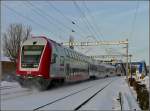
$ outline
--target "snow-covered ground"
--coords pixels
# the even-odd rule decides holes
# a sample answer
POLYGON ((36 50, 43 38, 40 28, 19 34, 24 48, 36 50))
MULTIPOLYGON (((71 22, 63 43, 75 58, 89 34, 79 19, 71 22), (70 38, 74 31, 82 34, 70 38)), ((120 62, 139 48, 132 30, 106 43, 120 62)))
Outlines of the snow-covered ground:
POLYGON ((141 79, 141 83, 146 85, 147 90, 149 90, 149 76, 146 76, 142 81, 141 79))
POLYGON ((81 110, 120 110, 120 104, 117 99, 119 95, 119 91, 120 92, 122 93, 123 103, 123 109, 126 110, 136 109, 138 110, 139 108, 134 97, 133 96, 125 80, 125 77, 112 77, 110 78, 101 79, 97 80, 89 81, 67 85, 62 86, 45 91, 40 92, 33 90, 22 88, 16 83, 2 82, 1 84, 1 88, 4 88, 4 86, 14 86, 17 88, 10 88, 8 92, 8 89, 1 89, 1 94, 8 93, 8 95, 1 95, 2 98, 1 103, 1 109, 4 110, 33 110, 41 106, 49 103, 50 104, 40 109, 41 110, 73 110, 79 105, 91 96, 96 92, 101 89, 105 86, 112 81, 112 83, 110 84, 97 95, 81 108, 81 110), (22 97, 21 95, 17 97, 15 96, 11 98, 8 98, 9 94, 14 93, 17 95, 18 90, 19 92, 20 90, 23 95, 22 97))
POLYGON ((122 96, 123 106, 122 104, 122 109, 125 110, 134 110, 132 109, 140 110, 140 109, 135 99, 130 91, 130 90, 126 82, 124 77, 122 78, 120 78, 115 81, 111 84, 104 90, 95 97, 88 104, 84 106, 81 110, 100 110, 98 109, 105 110, 121 110, 121 106, 117 105, 120 104, 117 100, 119 97, 119 92, 121 92, 122 96))
POLYGON ((17 82, 12 82, 2 81, 0 87, 0 93, 2 102, 4 100, 6 100, 11 99, 24 96, 29 94, 33 91, 31 90, 26 88, 22 88, 17 82))

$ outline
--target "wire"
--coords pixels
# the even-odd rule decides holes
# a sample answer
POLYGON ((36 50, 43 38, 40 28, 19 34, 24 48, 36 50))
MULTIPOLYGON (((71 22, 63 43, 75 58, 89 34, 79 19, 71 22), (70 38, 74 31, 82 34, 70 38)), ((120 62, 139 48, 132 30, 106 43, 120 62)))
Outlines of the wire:
MULTIPOLYGON (((103 39, 103 34, 102 34, 100 29, 96 23, 95 24, 94 20, 95 22, 94 17, 91 12, 91 11, 87 6, 85 2, 86 1, 82 2, 84 7, 85 7, 88 12, 89 16, 93 22, 93 25, 97 28, 95 29, 99 29, 99 31, 96 31, 97 36, 100 38, 100 41, 104 40, 103 39), (102 39, 98 36, 101 35, 102 39), (98 33, 97 34, 97 32, 98 32, 98 33)), ((105 46, 104 47, 106 52, 108 52, 105 46)), ((93 28, 94 28, 94 27, 93 26, 93 28)))
MULTIPOLYGON (((24 18, 29 21, 43 28, 49 32, 50 32, 46 27, 42 25, 37 22, 34 22, 36 21, 32 19, 28 17, 27 17, 24 15, 23 15, 16 11, 12 8, 11 9, 8 5, 4 5, 5 7, 19 16, 22 16, 20 17, 24 18)), ((52 35, 52 32, 51 33, 52 35)))
MULTIPOLYGON (((50 25, 53 24, 55 26, 57 26, 57 29, 62 30, 61 28, 60 28, 55 24, 48 19, 47 16, 43 16, 40 12, 30 1, 26 1, 26 3, 27 3, 34 8, 31 9, 38 15, 40 15, 40 17, 46 19, 50 25)), ((62 40, 64 40, 59 36, 57 37, 62 40)))
MULTIPOLYGON (((93 33, 93 31, 94 33, 93 28, 86 17, 87 16, 83 13, 85 12, 82 12, 81 8, 79 6, 76 2, 77 1, 73 1, 73 3, 77 9, 77 10, 82 14, 80 15, 84 17, 86 21, 83 22, 87 25, 87 27, 88 31, 94 36, 92 36, 97 42, 97 38, 93 35, 96 35, 93 33)), ((83 20, 84 20, 84 19, 83 18, 83 20)))
MULTIPOLYGON (((103 37, 103 33, 102 35, 101 30, 98 26, 94 21, 95 21, 94 18, 94 17, 91 12, 91 11, 87 6, 84 0, 83 2, 82 2, 84 7, 85 7, 88 12, 88 14, 91 16, 89 16, 93 22, 93 23, 97 30, 98 29, 100 30, 96 32, 97 33, 98 32, 100 36, 101 35, 101 37, 103 37)), ((99 36, 98 36, 98 37, 99 37, 99 36)))
MULTIPOLYGON (((57 8, 49 1, 49 3, 51 7, 52 8, 60 14, 67 20, 72 24, 79 28, 81 32, 81 29, 77 23, 75 22, 73 21, 75 20, 72 20, 65 15, 64 15, 62 11, 57 8)), ((84 37, 84 35, 82 34, 80 35, 84 37)))
POLYGON ((137 3, 135 11, 133 20, 131 26, 132 27, 129 37, 130 35, 130 39, 133 35, 133 33, 135 29, 135 24, 137 16, 137 14, 139 6, 139 1, 137 1, 137 3))

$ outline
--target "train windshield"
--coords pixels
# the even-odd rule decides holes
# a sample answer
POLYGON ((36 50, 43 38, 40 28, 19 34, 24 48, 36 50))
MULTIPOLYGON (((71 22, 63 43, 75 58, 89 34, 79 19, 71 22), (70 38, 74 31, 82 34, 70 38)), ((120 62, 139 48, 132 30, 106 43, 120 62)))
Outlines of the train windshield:
POLYGON ((21 67, 24 68, 37 68, 39 64, 40 60, 44 47, 44 45, 25 45, 25 47, 24 45, 22 49, 21 62, 21 67))

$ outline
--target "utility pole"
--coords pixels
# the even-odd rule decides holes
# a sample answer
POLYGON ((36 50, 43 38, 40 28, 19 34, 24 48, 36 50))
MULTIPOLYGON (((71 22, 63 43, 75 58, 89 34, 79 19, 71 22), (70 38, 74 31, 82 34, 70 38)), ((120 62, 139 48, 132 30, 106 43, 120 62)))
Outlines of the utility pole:
MULTIPOLYGON (((69 38, 69 48, 74 49, 74 44, 73 46, 74 41, 74 37, 72 36, 75 31, 73 30, 71 30, 72 33, 69 38)), ((73 21, 72 23, 74 23, 73 21)))
POLYGON ((126 78, 128 81, 128 39, 125 40, 127 41, 126 48, 126 78))
POLYGON ((130 75, 132 81, 132 71, 131 73, 132 69, 131 60, 132 55, 131 54, 129 55, 130 59, 130 75))
POLYGON ((69 48, 74 49, 74 48, 73 44, 74 40, 73 36, 70 35, 69 42, 69 48))

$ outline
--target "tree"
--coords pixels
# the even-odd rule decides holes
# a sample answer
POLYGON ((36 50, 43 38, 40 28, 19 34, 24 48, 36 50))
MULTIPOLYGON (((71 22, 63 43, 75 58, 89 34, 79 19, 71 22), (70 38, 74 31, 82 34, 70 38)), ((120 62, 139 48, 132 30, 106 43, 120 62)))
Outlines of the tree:
POLYGON ((10 24, 7 31, 3 34, 3 44, 4 54, 9 57, 10 57, 11 60, 15 62, 17 58, 21 43, 28 39, 30 36, 31 38, 31 30, 32 30, 30 26, 28 26, 26 27, 21 24, 10 24))

